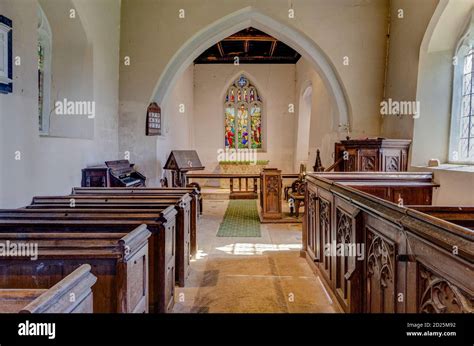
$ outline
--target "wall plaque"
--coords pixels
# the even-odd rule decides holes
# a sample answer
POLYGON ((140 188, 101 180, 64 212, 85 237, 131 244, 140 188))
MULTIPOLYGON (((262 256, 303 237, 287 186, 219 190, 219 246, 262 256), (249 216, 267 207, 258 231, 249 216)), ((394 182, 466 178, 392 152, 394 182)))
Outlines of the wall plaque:
POLYGON ((0 15, 0 93, 6 94, 12 92, 13 71, 12 56, 12 21, 4 16, 0 15))

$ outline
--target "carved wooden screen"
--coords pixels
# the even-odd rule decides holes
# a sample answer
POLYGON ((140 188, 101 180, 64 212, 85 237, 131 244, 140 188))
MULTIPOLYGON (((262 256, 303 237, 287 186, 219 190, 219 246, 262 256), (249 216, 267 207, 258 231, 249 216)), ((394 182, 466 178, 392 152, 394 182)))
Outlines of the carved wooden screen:
POLYGON ((316 193, 308 191, 308 199, 309 199, 307 208, 308 210, 307 222, 307 226, 306 226, 308 230, 307 235, 307 243, 308 251, 310 251, 310 255, 312 256, 313 260, 320 260, 320 255, 317 250, 318 246, 317 244, 318 238, 317 240, 316 213, 317 197, 316 193))
POLYGON ((319 227, 321 234, 321 247, 326 251, 323 251, 322 262, 322 270, 325 273, 330 282, 332 279, 331 261, 332 257, 331 255, 327 250, 327 245, 332 243, 331 230, 331 202, 327 201, 320 197, 319 200, 319 227))
POLYGON ((396 245, 391 241, 382 236, 367 226, 366 231, 367 260, 366 258, 367 278, 366 286, 367 312, 376 313, 388 313, 395 312, 395 274, 396 252, 396 245))

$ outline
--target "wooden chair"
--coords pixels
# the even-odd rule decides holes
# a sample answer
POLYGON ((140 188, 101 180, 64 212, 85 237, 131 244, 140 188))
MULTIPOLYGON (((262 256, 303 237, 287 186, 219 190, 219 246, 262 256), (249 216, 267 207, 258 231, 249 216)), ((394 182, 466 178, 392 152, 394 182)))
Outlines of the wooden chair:
POLYGON ((288 194, 288 200, 290 203, 290 214, 292 217, 294 212, 296 217, 299 217, 299 209, 304 206, 305 195, 306 185, 304 181, 300 181, 296 188, 296 191, 290 191, 288 194))

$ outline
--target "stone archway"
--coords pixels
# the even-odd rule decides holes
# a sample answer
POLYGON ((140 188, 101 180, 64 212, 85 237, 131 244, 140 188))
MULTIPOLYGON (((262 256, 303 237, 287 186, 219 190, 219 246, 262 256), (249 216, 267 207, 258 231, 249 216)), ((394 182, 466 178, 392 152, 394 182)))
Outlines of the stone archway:
POLYGON ((301 163, 308 164, 309 149, 310 135, 310 129, 312 105, 312 85, 310 84, 303 88, 302 92, 299 98, 298 111, 298 120, 296 141, 296 145, 294 166, 295 172, 298 172, 299 166, 301 163))
POLYGON ((169 93, 186 68, 204 51, 224 38, 248 27, 253 27, 266 33, 280 40, 300 53, 320 75, 326 87, 335 101, 338 118, 338 123, 350 124, 350 105, 343 85, 337 73, 330 60, 323 51, 316 43, 303 33, 294 28, 280 22, 250 6, 223 17, 198 32, 183 45, 175 54, 166 67, 155 88, 151 99, 161 104, 165 102, 169 93))

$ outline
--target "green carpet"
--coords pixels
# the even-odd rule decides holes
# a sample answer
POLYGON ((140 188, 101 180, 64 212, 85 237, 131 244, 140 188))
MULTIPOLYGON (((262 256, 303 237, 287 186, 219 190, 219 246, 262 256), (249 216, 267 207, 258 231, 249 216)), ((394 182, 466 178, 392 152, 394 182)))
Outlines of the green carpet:
POLYGON ((217 237, 261 237, 260 226, 260 222, 257 207, 257 200, 230 200, 222 222, 217 233, 217 237))

